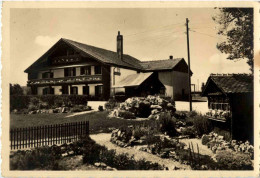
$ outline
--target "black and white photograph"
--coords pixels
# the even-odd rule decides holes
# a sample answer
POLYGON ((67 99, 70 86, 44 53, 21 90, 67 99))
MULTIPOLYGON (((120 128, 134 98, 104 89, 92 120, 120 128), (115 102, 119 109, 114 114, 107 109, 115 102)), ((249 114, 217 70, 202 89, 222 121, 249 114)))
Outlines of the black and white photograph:
POLYGON ((71 7, 60 3, 55 6, 44 3, 42 7, 35 3, 27 6, 26 2, 20 2, 14 7, 11 2, 3 6, 3 19, 2 96, 2 109, 6 117, 2 117, 2 144, 4 157, 2 163, 2 171, 7 175, 20 176, 25 171, 32 171, 30 175, 44 176, 44 172, 66 172, 60 175, 75 176, 79 173, 90 176, 92 172, 106 176, 115 176, 117 172, 122 176, 141 176, 143 171, 146 175, 162 177, 195 172, 197 176, 219 176, 226 171, 232 176, 257 176, 259 172, 258 138, 259 134, 256 115, 260 105, 256 102, 258 91, 256 94, 255 75, 259 76, 259 69, 256 64, 260 64, 255 58, 256 48, 255 43, 259 43, 255 29, 259 28, 256 15, 259 10, 257 3, 250 2, 232 5, 213 3, 209 6, 198 6, 179 3, 145 3, 139 7, 138 3, 124 2, 108 6, 109 2, 95 6, 90 2, 83 2, 78 6, 71 2, 71 7), (139 171, 128 174, 120 174, 125 171, 139 171), (210 174, 204 174, 210 171, 218 171, 210 174))

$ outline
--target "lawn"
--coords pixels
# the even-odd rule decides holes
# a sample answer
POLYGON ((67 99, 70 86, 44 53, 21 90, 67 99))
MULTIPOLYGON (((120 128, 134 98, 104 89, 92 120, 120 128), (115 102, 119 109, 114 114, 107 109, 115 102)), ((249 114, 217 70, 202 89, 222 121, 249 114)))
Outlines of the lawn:
POLYGON ((141 123, 146 122, 148 121, 143 121, 127 120, 115 118, 109 118, 107 117, 108 113, 107 111, 103 111, 101 112, 97 112, 81 115, 70 117, 65 117, 70 114, 66 114, 62 113, 44 114, 35 114, 31 115, 21 114, 13 114, 13 112, 10 116, 10 127, 13 128, 29 127, 34 126, 38 126, 49 125, 67 123, 72 122, 89 121, 90 127, 90 133, 92 133, 109 132, 109 128, 118 128, 122 126, 129 125, 133 125, 136 123, 141 123))

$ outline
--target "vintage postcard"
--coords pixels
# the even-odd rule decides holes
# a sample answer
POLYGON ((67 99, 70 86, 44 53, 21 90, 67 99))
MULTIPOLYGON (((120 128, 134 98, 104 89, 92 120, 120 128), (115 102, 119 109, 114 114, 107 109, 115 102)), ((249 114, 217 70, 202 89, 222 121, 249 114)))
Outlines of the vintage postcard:
POLYGON ((3 2, 2 13, 2 147, 2 177, 157 177, 259 177, 259 171, 259 55, 259 27, 259 2, 78 2, 3 2))

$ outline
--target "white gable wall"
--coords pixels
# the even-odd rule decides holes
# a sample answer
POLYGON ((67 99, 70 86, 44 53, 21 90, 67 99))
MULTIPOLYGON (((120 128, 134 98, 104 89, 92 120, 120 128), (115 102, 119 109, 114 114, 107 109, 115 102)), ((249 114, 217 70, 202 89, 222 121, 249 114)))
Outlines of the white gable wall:
MULTIPOLYGON (((112 65, 110 71, 112 72, 110 73, 111 77, 110 75, 111 81, 110 85, 111 87, 111 92, 110 92, 112 96, 114 93, 114 89, 116 93, 119 92, 125 92, 125 89, 123 88, 115 88, 117 89, 112 88, 114 85, 114 78, 115 80, 115 86, 117 83, 118 82, 127 76, 132 74, 136 74, 138 72, 135 70, 127 69, 113 66, 112 65), (120 75, 115 75, 115 78, 114 76, 114 68, 119 68, 120 72, 120 75)), ((116 69, 115 69, 116 72, 118 70, 116 69)))

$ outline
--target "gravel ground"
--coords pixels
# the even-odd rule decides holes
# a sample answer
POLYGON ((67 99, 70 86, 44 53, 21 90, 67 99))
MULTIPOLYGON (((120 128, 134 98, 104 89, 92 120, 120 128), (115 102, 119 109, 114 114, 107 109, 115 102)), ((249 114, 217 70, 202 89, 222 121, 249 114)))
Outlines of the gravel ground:
POLYGON ((179 168, 179 170, 191 170, 190 166, 181 164, 181 163, 168 159, 163 159, 155 155, 141 151, 132 147, 122 148, 110 142, 110 140, 111 134, 104 133, 92 135, 89 136, 99 144, 107 147, 109 150, 114 149, 117 151, 115 152, 119 154, 124 153, 128 153, 131 157, 133 154, 136 160, 142 159, 144 158, 145 160, 160 164, 161 165, 163 165, 169 168, 169 170, 173 170, 174 166, 175 167, 179 168))

